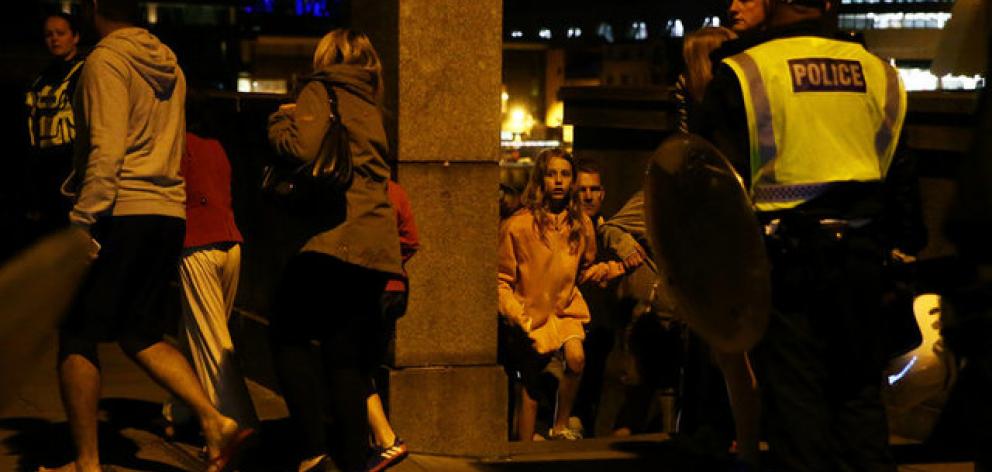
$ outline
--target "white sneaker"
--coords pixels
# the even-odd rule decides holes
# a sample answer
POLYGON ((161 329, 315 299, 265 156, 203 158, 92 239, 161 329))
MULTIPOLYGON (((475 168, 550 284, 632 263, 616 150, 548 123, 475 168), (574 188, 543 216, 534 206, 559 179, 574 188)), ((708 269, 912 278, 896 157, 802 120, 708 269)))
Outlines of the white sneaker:
POLYGON ((554 440, 567 440, 572 441, 582 439, 583 437, 582 433, 579 431, 567 427, 565 428, 558 429, 552 428, 549 432, 549 439, 554 440))
POLYGON ((579 433, 580 435, 584 436, 584 426, 580 418, 576 416, 570 416, 568 422, 568 428, 579 433))

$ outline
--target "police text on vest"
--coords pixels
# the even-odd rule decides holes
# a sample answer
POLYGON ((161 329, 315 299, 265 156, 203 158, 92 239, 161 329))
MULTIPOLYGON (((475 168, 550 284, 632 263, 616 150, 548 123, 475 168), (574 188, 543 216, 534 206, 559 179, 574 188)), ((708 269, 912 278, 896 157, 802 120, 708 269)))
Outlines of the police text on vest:
POLYGON ((866 84, 861 63, 857 61, 822 58, 789 59, 788 63, 792 79, 794 92, 866 92, 866 84))

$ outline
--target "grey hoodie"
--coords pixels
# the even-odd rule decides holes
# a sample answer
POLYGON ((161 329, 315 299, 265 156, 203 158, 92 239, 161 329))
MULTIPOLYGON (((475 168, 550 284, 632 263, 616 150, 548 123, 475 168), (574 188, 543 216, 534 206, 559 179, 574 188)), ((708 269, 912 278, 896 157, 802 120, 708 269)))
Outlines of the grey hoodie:
POLYGON ((117 30, 103 38, 88 57, 77 88, 75 109, 78 128, 74 164, 74 176, 69 183, 70 191, 75 193, 76 201, 69 217, 74 224, 91 226, 101 215, 157 215, 185 218, 185 188, 179 169, 184 146, 185 126, 184 105, 186 89, 184 76, 172 51, 144 28, 129 27, 117 30))

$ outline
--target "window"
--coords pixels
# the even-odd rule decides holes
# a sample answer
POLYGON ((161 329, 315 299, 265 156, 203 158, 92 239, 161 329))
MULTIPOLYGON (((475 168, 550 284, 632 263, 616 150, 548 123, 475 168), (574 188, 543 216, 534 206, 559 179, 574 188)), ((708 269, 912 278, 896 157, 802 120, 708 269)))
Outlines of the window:
POLYGON ((981 76, 958 76, 946 75, 942 77, 938 77, 931 73, 930 69, 926 69, 911 67, 901 67, 897 69, 908 91, 960 90, 973 90, 985 88, 985 78, 981 76))
POLYGON ((632 23, 630 28, 628 32, 628 38, 636 40, 644 40, 648 38, 648 32, 647 27, 645 22, 641 21, 636 21, 632 23))
POLYGON ((838 15, 838 26, 843 29, 858 30, 883 29, 943 29, 952 14, 946 12, 917 12, 913 13, 846 13, 838 15))
POLYGON ((597 29, 597 35, 604 39, 606 41, 610 43, 614 42, 614 38, 612 26, 608 23, 603 22, 599 25, 597 29))

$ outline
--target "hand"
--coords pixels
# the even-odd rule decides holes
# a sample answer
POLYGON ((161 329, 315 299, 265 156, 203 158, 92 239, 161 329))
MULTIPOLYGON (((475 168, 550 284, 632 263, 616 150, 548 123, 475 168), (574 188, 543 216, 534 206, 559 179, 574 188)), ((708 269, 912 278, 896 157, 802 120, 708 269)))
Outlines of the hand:
POLYGON ((631 270, 639 266, 644 263, 647 257, 646 252, 641 245, 635 243, 635 250, 624 258, 623 263, 627 270, 631 270))
POLYGON ((612 261, 607 262, 608 268, 608 273, 605 281, 601 283, 601 286, 605 286, 607 282, 608 282, 624 275, 625 275, 626 271, 623 264, 618 262, 612 261))
POLYGON ((101 247, 100 243, 96 239, 92 237, 88 227, 83 225, 75 224, 70 226, 80 240, 80 246, 84 247, 89 260, 92 261, 98 258, 101 247), (84 243, 81 241, 83 240, 87 241, 84 243))
POLYGON ((525 315, 519 321, 519 325, 525 333, 531 333, 533 319, 525 315))
POLYGON ((901 263, 908 264, 916 262, 917 258, 915 256, 904 253, 898 249, 894 249, 890 251, 890 256, 892 259, 901 263))
POLYGON ((95 239, 91 237, 90 240, 90 244, 88 248, 88 255, 91 261, 95 260, 99 257, 99 253, 102 247, 99 242, 95 239))
POLYGON ((604 283, 608 278, 610 271, 608 264, 604 263, 598 263, 589 267, 584 271, 582 273, 579 278, 579 284, 590 282, 598 284, 604 283))
POLYGON ((290 113, 294 113, 296 109, 296 103, 286 103, 288 104, 283 104, 279 106, 278 110, 279 112, 290 113))

